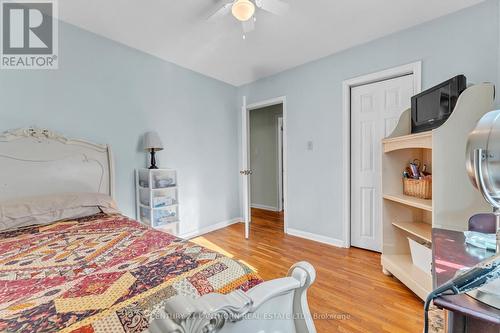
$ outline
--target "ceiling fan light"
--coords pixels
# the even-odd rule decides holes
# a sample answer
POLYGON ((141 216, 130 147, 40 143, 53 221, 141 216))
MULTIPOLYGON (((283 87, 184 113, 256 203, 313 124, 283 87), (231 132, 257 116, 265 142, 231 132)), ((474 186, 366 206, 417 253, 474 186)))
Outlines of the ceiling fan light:
POLYGON ((254 15, 255 11, 255 5, 249 0, 238 0, 236 1, 235 1, 232 7, 232 13, 235 18, 243 22, 248 20, 254 15))

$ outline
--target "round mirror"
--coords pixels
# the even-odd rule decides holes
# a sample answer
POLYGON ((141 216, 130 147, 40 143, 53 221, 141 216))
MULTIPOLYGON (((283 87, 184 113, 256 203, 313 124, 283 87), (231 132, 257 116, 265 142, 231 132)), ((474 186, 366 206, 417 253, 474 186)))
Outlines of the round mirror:
POLYGON ((469 177, 472 183, 482 194, 485 198, 493 207, 500 208, 500 110, 489 112, 482 117, 473 131, 469 134, 466 152, 466 166, 469 177))

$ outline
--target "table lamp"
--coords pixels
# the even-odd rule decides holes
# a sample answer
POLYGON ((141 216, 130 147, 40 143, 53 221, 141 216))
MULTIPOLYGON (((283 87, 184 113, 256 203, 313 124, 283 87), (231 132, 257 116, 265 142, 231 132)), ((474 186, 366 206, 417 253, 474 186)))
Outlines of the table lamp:
POLYGON ((157 132, 152 132, 152 131, 144 134, 143 145, 144 150, 149 151, 151 155, 151 164, 149 168, 150 169, 159 169, 156 165, 155 152, 163 150, 163 146, 160 138, 157 132))

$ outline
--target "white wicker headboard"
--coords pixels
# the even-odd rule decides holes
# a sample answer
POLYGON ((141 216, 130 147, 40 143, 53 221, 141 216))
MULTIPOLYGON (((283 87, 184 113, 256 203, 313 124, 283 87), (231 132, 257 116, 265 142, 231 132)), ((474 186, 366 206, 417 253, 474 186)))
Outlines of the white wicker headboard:
POLYGON ((47 129, 27 128, 7 131, 0 135, 0 200, 31 196, 69 192, 95 192, 114 195, 114 178, 113 161, 110 147, 76 139, 69 139, 47 129))

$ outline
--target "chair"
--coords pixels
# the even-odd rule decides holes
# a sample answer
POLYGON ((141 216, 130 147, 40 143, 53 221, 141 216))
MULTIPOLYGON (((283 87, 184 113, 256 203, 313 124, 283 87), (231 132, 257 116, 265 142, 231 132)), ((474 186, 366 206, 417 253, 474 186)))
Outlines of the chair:
POLYGON ((492 213, 479 213, 471 216, 468 223, 468 227, 469 231, 472 231, 484 233, 496 233, 497 229, 496 228, 496 216, 492 213))

